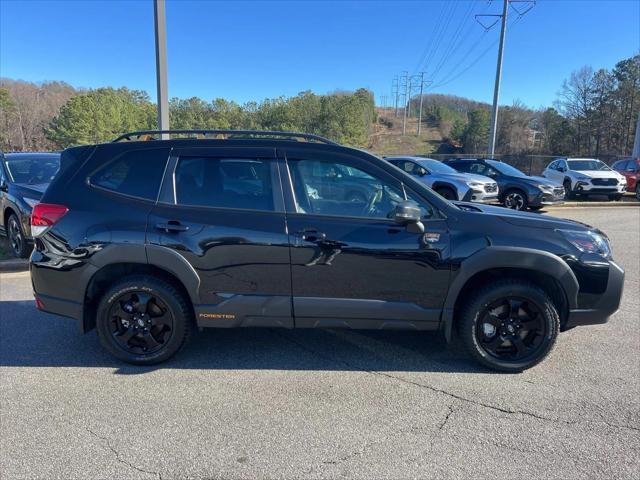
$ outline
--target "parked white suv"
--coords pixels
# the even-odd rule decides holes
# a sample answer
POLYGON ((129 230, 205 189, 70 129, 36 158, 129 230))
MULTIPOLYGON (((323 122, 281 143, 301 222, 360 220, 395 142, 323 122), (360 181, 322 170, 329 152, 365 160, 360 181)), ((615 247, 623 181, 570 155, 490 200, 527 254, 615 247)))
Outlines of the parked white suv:
POLYGON ((565 191, 565 198, 570 199, 578 195, 606 195, 612 200, 620 200, 626 190, 627 183, 625 177, 613 170, 603 162, 597 159, 579 158, 570 159, 562 158, 551 162, 543 172, 543 176, 563 184, 565 191))

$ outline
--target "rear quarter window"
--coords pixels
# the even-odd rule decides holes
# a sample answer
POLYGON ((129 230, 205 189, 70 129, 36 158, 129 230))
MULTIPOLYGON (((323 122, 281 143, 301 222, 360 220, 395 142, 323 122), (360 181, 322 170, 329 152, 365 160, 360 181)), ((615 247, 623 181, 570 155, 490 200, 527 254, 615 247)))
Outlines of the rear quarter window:
POLYGON ((151 200, 156 200, 169 153, 168 147, 161 149, 151 149, 137 150, 126 152, 95 172, 90 178, 90 185, 121 194, 151 200))

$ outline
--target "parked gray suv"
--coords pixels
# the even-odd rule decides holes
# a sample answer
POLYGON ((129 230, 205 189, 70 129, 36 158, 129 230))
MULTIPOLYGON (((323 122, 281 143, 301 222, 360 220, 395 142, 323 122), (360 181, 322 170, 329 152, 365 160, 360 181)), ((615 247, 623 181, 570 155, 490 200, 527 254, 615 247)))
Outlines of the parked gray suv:
POLYGON ((495 181, 487 177, 475 174, 461 173, 437 160, 421 157, 385 157, 386 160, 430 187, 446 199, 485 203, 497 202, 499 193, 498 185, 495 181))

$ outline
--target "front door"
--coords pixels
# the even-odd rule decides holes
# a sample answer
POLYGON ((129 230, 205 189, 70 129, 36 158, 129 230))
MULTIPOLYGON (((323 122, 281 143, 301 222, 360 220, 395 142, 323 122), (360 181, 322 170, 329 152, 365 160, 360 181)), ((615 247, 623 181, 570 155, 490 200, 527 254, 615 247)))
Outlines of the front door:
POLYGON ((423 199, 403 188, 402 183, 383 169, 359 157, 313 150, 292 148, 285 151, 287 168, 282 168, 286 175, 285 201, 290 242, 293 303, 296 327, 401 328, 436 329, 450 280, 449 237, 446 221, 423 199), (412 233, 392 221, 389 216, 395 205, 404 199, 405 195, 419 203, 423 210, 424 233, 412 233), (317 186, 333 182, 341 187, 328 190, 317 186))
POLYGON ((198 325, 212 327, 259 326, 293 326, 291 307, 291 284, 288 237, 286 231, 282 193, 274 149, 264 148, 191 148, 174 151, 168 166, 159 202, 150 215, 148 226, 149 257, 155 256, 154 263, 173 260, 165 254, 169 250, 188 264, 198 277, 198 301, 194 307, 198 325))

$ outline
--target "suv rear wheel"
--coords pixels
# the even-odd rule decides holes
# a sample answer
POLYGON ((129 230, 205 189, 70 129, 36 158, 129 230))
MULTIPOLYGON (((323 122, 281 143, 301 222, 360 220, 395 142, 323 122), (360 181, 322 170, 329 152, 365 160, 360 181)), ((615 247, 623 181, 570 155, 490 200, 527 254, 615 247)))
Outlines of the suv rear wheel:
POLYGON ((476 292, 461 309, 458 327, 461 338, 467 349, 474 358, 484 365, 492 369, 506 372, 517 373, 534 366, 547 356, 554 345, 558 334, 560 321, 557 309, 547 294, 539 287, 526 281, 514 279, 508 279, 492 283, 476 292))
POLYGON ((190 336, 192 325, 192 315, 187 301, 181 293, 170 284, 160 279, 148 276, 132 276, 118 282, 104 294, 98 306, 96 324, 99 337, 102 344, 109 352, 125 362, 142 365, 151 365, 167 360, 180 350, 190 336))
POLYGON ((25 258, 29 256, 30 252, 28 245, 19 220, 16 214, 12 213, 8 218, 7 227, 7 233, 13 254, 17 258, 25 258))

